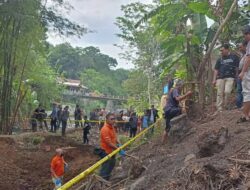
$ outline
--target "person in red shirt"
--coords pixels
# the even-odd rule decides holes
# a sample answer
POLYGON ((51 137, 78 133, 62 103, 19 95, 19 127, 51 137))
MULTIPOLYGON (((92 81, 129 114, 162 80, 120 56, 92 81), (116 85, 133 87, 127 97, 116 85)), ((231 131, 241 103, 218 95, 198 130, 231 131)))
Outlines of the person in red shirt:
POLYGON ((65 166, 69 165, 64 161, 63 155, 64 157, 64 153, 63 149, 59 148, 57 149, 56 150, 56 155, 52 158, 51 163, 51 172, 52 180, 55 186, 54 190, 55 189, 59 189, 57 188, 61 187, 62 183, 63 176, 65 171, 64 172, 65 166))
MULTIPOLYGON (((116 131, 114 127, 115 121, 115 115, 111 113, 108 113, 106 116, 106 121, 100 132, 101 143, 101 147, 104 151, 106 155, 107 155, 114 151, 114 150, 118 148, 117 145, 120 144, 117 138, 117 136, 116 131)), ((104 163, 102 164, 100 172, 100 176, 103 178, 107 180, 109 180, 110 176, 112 171, 115 166, 116 160, 115 156, 112 157, 104 163)))

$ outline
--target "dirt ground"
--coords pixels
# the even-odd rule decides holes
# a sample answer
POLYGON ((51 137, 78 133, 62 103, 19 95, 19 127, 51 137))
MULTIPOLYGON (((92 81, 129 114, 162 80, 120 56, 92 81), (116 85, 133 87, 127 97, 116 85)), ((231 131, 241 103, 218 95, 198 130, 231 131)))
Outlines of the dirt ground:
POLYGON ((120 166, 117 167, 113 173, 112 185, 107 189, 140 190, 185 190, 183 189, 192 190, 245 190, 250 189, 250 132, 250 122, 238 124, 236 122, 240 116, 240 112, 236 110, 219 113, 217 116, 208 116, 202 120, 194 122, 190 122, 190 129, 188 133, 180 142, 170 143, 162 146, 160 136, 156 137, 145 144, 129 152, 134 156, 137 157, 142 161, 137 161, 136 159, 127 157, 120 166))
POLYGON ((50 172, 50 162, 55 153, 55 149, 59 147, 67 147, 65 157, 65 161, 69 163, 70 169, 65 175, 65 181, 67 181, 94 164, 98 158, 93 153, 93 146, 89 145, 84 145, 80 142, 73 140, 73 135, 67 138, 63 138, 58 135, 54 135, 50 133, 38 133, 34 134, 26 134, 18 136, 0 136, 0 174, 1 178, 0 183, 0 190, 42 190, 53 189, 53 185, 51 181, 50 172))
MULTIPOLYGON (((207 115, 202 119, 198 118, 194 121, 187 122, 189 129, 185 135, 176 142, 170 142, 164 145, 161 144, 161 134, 154 137, 142 145, 127 151, 132 157, 126 157, 122 159, 118 159, 117 165, 112 174, 111 183, 100 182, 100 179, 89 178, 94 185, 86 185, 88 190, 110 189, 119 190, 216 190, 246 190, 250 189, 250 122, 238 124, 236 122, 240 116, 240 112, 236 110, 225 111, 215 116, 207 115)), ((65 181, 67 181, 96 162, 98 159, 93 153, 93 147, 97 144, 99 133, 93 133, 91 137, 90 145, 82 145, 82 136, 81 131, 75 134, 69 134, 66 139, 54 135, 38 134, 36 136, 26 135, 17 137, 0 137, 0 175, 2 180, 0 182, 0 189, 11 190, 52 189, 49 168, 50 161, 54 153, 55 148, 60 147, 75 147, 68 149, 65 159, 70 165, 70 170, 65 176, 65 181)), ((164 120, 160 125, 164 126, 164 120)), ((160 134, 164 128, 161 127, 160 134)))

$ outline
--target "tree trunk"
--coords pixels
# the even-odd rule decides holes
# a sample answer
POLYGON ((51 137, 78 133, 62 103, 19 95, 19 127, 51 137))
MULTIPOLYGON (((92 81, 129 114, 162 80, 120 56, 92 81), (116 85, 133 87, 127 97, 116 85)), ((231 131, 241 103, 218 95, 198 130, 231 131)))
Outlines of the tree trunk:
POLYGON ((13 110, 13 115, 10 121, 10 125, 13 126, 16 120, 17 113, 27 93, 27 89, 22 95, 21 91, 21 87, 24 79, 24 73, 26 66, 28 57, 30 50, 31 46, 30 44, 27 50, 27 54, 26 54, 22 68, 19 84, 15 103, 13 110))
POLYGON ((205 93, 205 86, 204 73, 205 67, 208 61, 209 57, 211 57, 212 49, 213 51, 214 45, 215 45, 218 38, 221 33, 222 30, 231 17, 234 9, 235 8, 237 4, 237 0, 234 0, 225 18, 219 27, 210 45, 208 50, 204 56, 198 70, 197 81, 199 81, 199 101, 202 107, 204 107, 205 93))
POLYGON ((237 4, 237 0, 234 0, 229 11, 228 12, 225 18, 219 27, 211 43, 211 45, 210 45, 208 50, 204 56, 201 64, 200 65, 198 72, 198 79, 202 77, 200 76, 203 75, 203 71, 208 60, 211 55, 211 53, 218 38, 221 33, 222 30, 231 17, 234 9, 235 8, 237 4))
POLYGON ((8 24, 3 34, 4 35, 3 42, 3 66, 3 79, 1 95, 1 116, 0 129, 2 134, 11 134, 12 132, 12 126, 10 126, 11 107, 12 95, 13 78, 16 72, 15 61, 16 54, 17 42, 19 35, 20 22, 13 18, 10 18, 9 26, 8 24))
POLYGON ((148 96, 148 100, 150 106, 152 104, 151 91, 151 75, 149 72, 148 77, 148 90, 147 88, 148 96))

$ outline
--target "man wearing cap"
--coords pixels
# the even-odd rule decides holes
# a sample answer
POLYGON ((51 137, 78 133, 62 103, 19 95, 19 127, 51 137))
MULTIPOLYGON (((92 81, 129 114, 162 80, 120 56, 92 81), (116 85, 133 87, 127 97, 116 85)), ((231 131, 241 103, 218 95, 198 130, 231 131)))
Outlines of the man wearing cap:
POLYGON ((223 44, 220 49, 221 55, 221 56, 217 61, 214 69, 214 73, 213 84, 216 85, 217 89, 217 96, 216 103, 217 111, 222 111, 223 109, 223 102, 226 107, 228 104, 228 99, 233 88, 233 86, 234 82, 237 77, 239 64, 239 59, 237 56, 230 53, 230 48, 229 44, 223 44))
POLYGON ((179 105, 179 102, 183 100, 192 95, 192 93, 193 92, 189 91, 184 95, 181 96, 181 91, 183 87, 183 81, 177 79, 175 83, 175 87, 169 91, 168 100, 166 107, 164 109, 164 113, 166 121, 166 129, 165 129, 162 141, 163 145, 167 140, 167 137, 168 133, 171 128, 171 122, 170 124, 171 119, 181 114, 182 113, 182 109, 179 105))
MULTIPOLYGON (((111 113, 108 113, 106 116, 106 121, 104 125, 101 129, 100 133, 101 139, 101 147, 104 151, 105 152, 105 156, 111 153, 116 149, 118 148, 116 144, 120 144, 117 138, 117 135, 114 127, 115 121, 115 115, 111 113)), ((116 160, 115 156, 112 157, 104 163, 102 164, 100 172, 100 176, 106 180, 109 180, 110 176, 112 171, 115 166, 116 160)))
POLYGON ((243 115, 239 120, 238 122, 244 122, 249 120, 250 114, 250 67, 249 69, 250 65, 250 26, 248 25, 244 28, 243 32, 245 40, 248 42, 246 50, 246 56, 242 70, 239 76, 239 77, 242 81, 242 86, 243 92, 242 90, 243 98, 243 115))
POLYGON ((68 165, 64 160, 63 155, 64 157, 64 153, 63 149, 59 148, 57 149, 56 150, 56 155, 52 158, 51 165, 51 172, 52 180, 55 186, 54 190, 55 189, 59 189, 57 188, 61 187, 62 183, 63 176, 65 171, 64 172, 64 167, 68 165))

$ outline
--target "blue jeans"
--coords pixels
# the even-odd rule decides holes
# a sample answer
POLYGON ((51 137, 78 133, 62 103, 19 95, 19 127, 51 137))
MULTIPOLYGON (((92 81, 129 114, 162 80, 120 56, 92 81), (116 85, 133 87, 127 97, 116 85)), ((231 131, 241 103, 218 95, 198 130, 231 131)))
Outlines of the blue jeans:
POLYGON ((237 89, 236 104, 237 108, 241 108, 243 103, 243 99, 242 88, 242 81, 239 79, 237 79, 237 89))
POLYGON ((104 163, 102 164, 100 172, 100 176, 106 180, 110 180, 109 179, 111 175, 111 173, 115 166, 116 160, 115 156, 112 157, 104 163))
POLYGON ((63 176, 56 178, 52 177, 52 180, 55 186, 54 190, 55 190, 61 187, 62 185, 63 180, 62 182, 63 178, 63 176))

